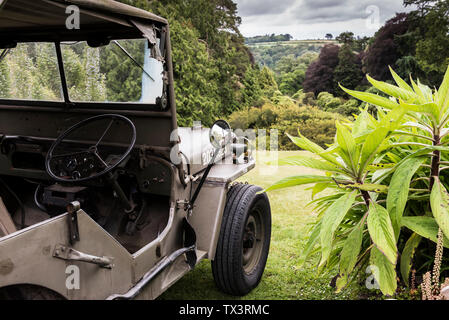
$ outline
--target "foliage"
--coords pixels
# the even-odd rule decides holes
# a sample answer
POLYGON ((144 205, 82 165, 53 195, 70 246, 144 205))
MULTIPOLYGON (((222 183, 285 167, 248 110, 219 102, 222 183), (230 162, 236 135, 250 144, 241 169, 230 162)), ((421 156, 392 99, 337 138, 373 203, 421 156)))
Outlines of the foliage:
POLYGON ((449 31, 449 3, 446 1, 440 1, 435 5, 423 19, 425 23, 425 29, 422 39, 419 40, 416 45, 416 58, 419 65, 423 71, 436 77, 436 81, 441 81, 444 72, 449 64, 449 39, 448 35, 449 31))
POLYGON ((188 126, 194 121, 200 120, 208 125, 215 120, 215 118, 219 113, 220 99, 218 91, 218 84, 215 79, 219 77, 219 71, 214 67, 214 63, 208 56, 205 45, 197 40, 198 34, 195 30, 188 28, 184 28, 175 20, 172 24, 172 28, 177 31, 172 33, 172 41, 178 44, 173 49, 173 55, 177 57, 177 61, 183 61, 183 63, 174 62, 174 71, 176 82, 176 87, 175 85, 178 116, 178 124, 181 126, 188 126))
MULTIPOLYGON (((114 46, 108 46, 101 48, 100 53, 102 63, 101 70, 102 74, 107 74, 106 78, 107 96, 110 101, 139 101, 141 96, 142 80, 142 70, 134 64, 132 60, 124 57, 123 53, 114 46)), ((120 41, 121 45, 142 65, 144 65, 144 55, 145 45, 144 41, 120 41)), ((88 64, 96 63, 93 60, 94 56, 89 53, 95 54, 98 50, 86 47, 88 64)), ((88 71, 94 77, 93 71, 88 71)), ((88 101, 97 101, 92 99, 88 101)), ((101 79, 96 79, 100 81, 101 79)))
POLYGON ((318 96, 316 101, 316 105, 321 109, 325 111, 331 112, 338 113, 347 117, 349 117, 355 114, 359 113, 359 106, 360 106, 358 101, 354 99, 345 100, 339 97, 336 97, 330 93, 326 92, 321 92, 318 96))
POLYGON ((389 79, 389 74, 388 65, 396 69, 396 61, 402 57, 399 44, 397 39, 399 35, 403 35, 408 31, 409 27, 408 15, 405 13, 399 13, 393 18, 387 21, 385 25, 377 32, 374 38, 373 43, 369 46, 363 62, 366 69, 366 72, 376 79, 385 80, 389 79))
POLYGON ((249 77, 258 73, 252 71, 252 58, 250 52, 244 44, 244 39, 238 28, 242 20, 238 17, 236 3, 231 0, 199 0, 195 1, 167 0, 156 1, 130 0, 123 0, 123 2, 148 10, 165 17, 170 21, 176 86, 176 96, 179 125, 186 126, 191 125, 193 120, 201 120, 205 126, 209 125, 218 118, 223 118, 254 100, 242 93, 243 81, 247 84, 253 81, 249 77))
POLYGON ((308 69, 307 69, 305 81, 303 83, 304 90, 307 92, 314 92, 316 96, 321 92, 325 91, 327 92, 334 93, 335 88, 334 81, 334 71, 337 66, 339 62, 339 57, 338 57, 340 49, 339 46, 335 45, 329 44, 322 49, 318 59, 310 65, 308 69))
POLYGON ((365 37, 360 38, 359 36, 355 37, 354 33, 349 31, 345 31, 335 38, 339 43, 343 45, 350 46, 353 50, 357 52, 361 52, 364 51, 367 46, 370 39, 370 38, 365 36, 365 37))
POLYGON ((296 58, 294 55, 289 55, 282 58, 276 65, 274 70, 278 76, 277 77, 277 83, 279 84, 279 88, 282 93, 286 95, 292 96, 302 88, 302 84, 305 79, 305 74, 308 67, 318 56, 318 54, 312 52, 308 52, 296 58))
POLYGON ((262 36, 257 36, 253 37, 245 38, 245 43, 248 44, 260 43, 269 42, 276 42, 289 41, 294 38, 289 34, 284 34, 276 35, 274 34, 268 35, 269 34, 262 36))
POLYGON ((288 138, 283 133, 285 132, 295 134, 299 129, 308 137, 321 146, 332 143, 335 132, 335 121, 342 118, 340 115, 323 111, 313 106, 299 106, 294 100, 284 97, 276 103, 268 102, 259 108, 251 108, 233 113, 229 118, 230 125, 235 129, 259 129, 276 130, 280 133, 279 140, 279 146, 280 150, 293 150, 294 146, 288 138))
POLYGON ((61 85, 59 80, 59 76, 54 47, 50 44, 20 44, 0 62, 0 82, 6 85, 0 89, 2 98, 12 97, 16 99, 28 99, 57 101, 61 100, 61 85))
POLYGON ((4 62, 0 62, 0 97, 7 98, 11 97, 10 96, 11 85, 8 66, 4 62))
POLYGON ((400 262, 402 279, 408 286, 410 266, 415 262, 414 267, 419 270, 419 262, 428 266, 428 261, 422 262, 423 257, 433 256, 434 246, 424 245, 428 241, 435 242, 439 228, 449 238, 449 196, 447 192, 448 182, 444 172, 449 154, 448 142, 449 130, 449 67, 440 88, 434 91, 419 82, 412 81, 411 86, 391 70, 396 86, 368 77, 369 83, 391 97, 387 98, 370 93, 343 89, 353 96, 378 108, 377 116, 370 115, 365 109, 354 122, 337 122, 336 142, 325 150, 300 133, 298 137, 289 136, 296 145, 315 154, 316 158, 293 157, 281 160, 281 164, 300 165, 324 171, 326 175, 316 176, 314 182, 311 176, 297 176, 286 178, 269 187, 267 191, 314 183, 313 192, 314 196, 327 189, 333 190, 330 196, 322 196, 314 200, 319 218, 305 251, 305 258, 314 247, 320 248, 321 258, 319 270, 331 269, 337 260, 340 270, 337 281, 337 291, 342 290, 359 271, 364 271, 369 264, 382 292, 386 295, 394 295, 397 287, 397 265, 399 253, 403 253, 400 262), (424 238, 417 242, 415 233, 424 238))
POLYGON ((354 33, 349 31, 345 32, 343 32, 338 36, 336 38, 337 41, 342 44, 348 44, 350 45, 353 41, 354 43, 355 38, 354 33))
POLYGON ((338 57, 339 61, 337 66, 334 71, 334 79, 336 87, 335 92, 342 94, 341 90, 337 87, 339 83, 340 84, 347 88, 354 89, 359 86, 361 82, 363 77, 362 70, 362 65, 361 60, 359 55, 355 55, 350 44, 344 44, 340 49, 338 57))
POLYGON ((326 92, 321 92, 317 97, 317 106, 326 111, 328 111, 334 109, 339 106, 342 102, 343 101, 339 98, 333 97, 335 96, 330 93, 326 92))
POLYGON ((285 57, 292 55, 296 58, 308 53, 318 54, 325 45, 330 43, 327 41, 302 41, 292 41, 280 43, 264 43, 250 44, 249 47, 256 63, 261 66, 266 66, 274 70, 276 69, 279 62, 285 57))

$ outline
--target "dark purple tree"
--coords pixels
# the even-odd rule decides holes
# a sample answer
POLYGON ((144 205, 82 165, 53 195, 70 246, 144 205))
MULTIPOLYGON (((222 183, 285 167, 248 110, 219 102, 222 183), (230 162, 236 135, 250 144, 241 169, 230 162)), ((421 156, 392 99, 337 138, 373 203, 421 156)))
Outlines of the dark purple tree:
POLYGON ((398 13, 395 17, 387 21, 385 25, 376 33, 373 43, 369 47, 363 62, 366 72, 375 79, 382 80, 387 80, 391 79, 391 75, 387 66, 396 67, 396 63, 403 55, 399 44, 397 38, 407 33, 409 28, 408 13, 398 13))
POLYGON ((306 77, 303 83, 303 87, 305 92, 314 92, 316 96, 321 92, 325 92, 334 93, 334 71, 337 66, 339 62, 339 53, 340 47, 332 44, 328 44, 322 48, 321 52, 318 59, 310 65, 306 72, 306 77))

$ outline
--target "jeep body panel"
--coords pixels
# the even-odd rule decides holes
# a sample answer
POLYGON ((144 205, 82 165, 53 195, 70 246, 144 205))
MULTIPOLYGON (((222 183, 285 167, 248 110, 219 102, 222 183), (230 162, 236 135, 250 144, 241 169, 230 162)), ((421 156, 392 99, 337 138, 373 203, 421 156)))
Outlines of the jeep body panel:
MULTIPOLYGON (((145 195, 162 195, 167 198, 166 209, 148 207, 148 212, 166 210, 167 221, 152 240, 132 252, 101 226, 82 205, 75 213, 78 219, 79 240, 72 243, 69 225, 72 213, 67 213, 39 222, 0 238, 0 288, 30 284, 49 289, 68 299, 106 299, 116 295, 125 295, 141 284, 143 288, 132 298, 143 299, 155 299, 191 269, 183 253, 154 275, 148 283, 142 283, 149 274, 184 246, 185 224, 187 218, 196 233, 196 264, 203 259, 214 259, 228 191, 231 183, 256 166, 253 160, 240 164, 234 164, 231 150, 224 150, 205 181, 192 212, 185 209, 185 202, 198 187, 214 149, 209 140, 209 130, 197 126, 193 128, 178 128, 175 98, 169 26, 167 20, 142 10, 110 0, 0 0, 0 48, 7 48, 21 42, 53 42, 57 48, 61 42, 106 39, 125 39, 142 38, 152 42, 152 29, 160 35, 163 49, 167 104, 165 108, 155 105, 132 103, 88 103, 70 101, 62 71, 61 75, 65 101, 57 102, 0 99, 0 146, 6 141, 20 142, 22 148, 45 155, 46 150, 62 133, 75 124, 92 116, 112 113, 128 117, 136 127, 137 138, 132 155, 141 161, 130 174, 137 179, 137 187, 145 195), (88 255, 112 260, 112 268, 104 268, 98 264, 62 258, 57 251, 61 246, 88 255), (66 9, 71 4, 80 8, 81 29, 67 30, 65 23, 68 16, 66 9), (72 270, 70 266, 78 266, 80 274, 80 289, 67 286, 72 270), (162 178, 155 172, 159 167, 165 170, 162 178)), ((0 175, 13 179, 19 178, 50 182, 50 177, 44 168, 16 168, 9 153, 0 151, 0 175)), ((120 148, 126 145, 119 123, 114 135, 103 141, 120 148)), ((91 128, 75 139, 77 143, 91 144, 90 138, 102 133, 100 128, 91 128)), ((59 56, 59 68, 63 65, 59 56)))

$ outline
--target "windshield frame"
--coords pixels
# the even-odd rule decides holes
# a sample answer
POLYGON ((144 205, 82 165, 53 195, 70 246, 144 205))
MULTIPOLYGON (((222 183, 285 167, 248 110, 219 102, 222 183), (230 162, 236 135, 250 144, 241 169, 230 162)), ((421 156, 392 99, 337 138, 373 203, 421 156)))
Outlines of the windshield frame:
MULTIPOLYGON (((166 89, 164 93, 167 97, 167 106, 164 110, 160 105, 143 102, 85 102, 71 101, 69 94, 61 47, 61 41, 21 41, 18 43, 39 43, 43 42, 52 43, 55 47, 56 56, 58 64, 59 74, 63 96, 63 101, 34 100, 18 99, 10 99, 0 98, 0 105, 3 106, 56 108, 73 110, 76 109, 88 109, 103 110, 120 111, 122 110, 159 112, 165 115, 172 107, 172 90, 167 87, 172 86, 172 77, 168 76, 169 80, 166 89)), ((171 47, 167 45, 168 39, 166 32, 161 32, 159 50, 164 53, 164 69, 169 75, 171 72, 171 47)), ((142 35, 139 38, 134 35, 130 37, 120 37, 121 40, 143 39, 148 41, 146 37, 142 35)))

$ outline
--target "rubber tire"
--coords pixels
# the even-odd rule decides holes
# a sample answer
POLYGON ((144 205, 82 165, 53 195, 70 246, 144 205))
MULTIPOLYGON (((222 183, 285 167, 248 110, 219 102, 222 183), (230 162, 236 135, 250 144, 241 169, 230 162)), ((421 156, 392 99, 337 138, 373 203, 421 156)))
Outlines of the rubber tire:
POLYGON ((259 285, 265 269, 269 251, 271 235, 271 212, 269 200, 266 194, 256 194, 263 189, 252 185, 244 184, 233 185, 228 193, 227 201, 223 216, 221 230, 216 253, 215 258, 212 262, 213 277, 218 288, 225 293, 236 296, 242 296, 246 295, 259 285), (259 261, 250 274, 246 274, 243 267, 243 255, 242 251, 244 230, 251 210, 254 206, 259 206, 259 210, 261 210, 263 222, 265 229, 265 237, 261 255, 259 261))

